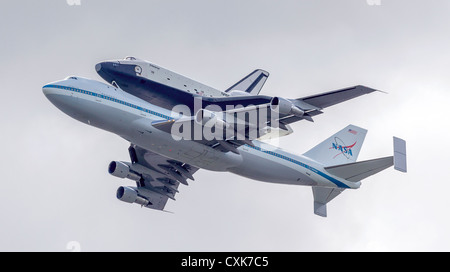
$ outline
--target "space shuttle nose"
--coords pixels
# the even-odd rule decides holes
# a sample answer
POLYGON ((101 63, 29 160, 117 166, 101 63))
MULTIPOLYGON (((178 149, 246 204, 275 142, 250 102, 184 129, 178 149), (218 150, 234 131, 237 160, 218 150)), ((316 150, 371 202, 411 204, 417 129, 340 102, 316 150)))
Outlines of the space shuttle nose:
MULTIPOLYGON (((124 68, 126 72, 128 70, 126 69, 129 65, 124 66, 118 61, 104 61, 95 65, 96 73, 106 81, 110 83, 114 81, 116 81, 116 82, 120 80, 120 76, 124 73, 124 68)), ((129 66, 132 67, 132 71, 134 71, 134 66, 129 66)))
POLYGON ((102 63, 97 63, 99 64, 96 64, 95 68, 97 72, 101 71, 102 67, 102 63))

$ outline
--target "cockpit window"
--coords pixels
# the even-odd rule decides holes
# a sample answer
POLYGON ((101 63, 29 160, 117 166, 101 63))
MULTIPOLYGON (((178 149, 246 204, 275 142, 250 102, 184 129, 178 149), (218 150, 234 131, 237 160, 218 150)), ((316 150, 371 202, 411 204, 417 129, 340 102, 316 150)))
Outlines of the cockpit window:
POLYGON ((136 60, 136 58, 134 57, 128 56, 124 59, 127 60, 136 60))
POLYGON ((71 77, 67 77, 66 80, 70 79, 77 80, 78 80, 78 78, 73 76, 69 76, 71 77))

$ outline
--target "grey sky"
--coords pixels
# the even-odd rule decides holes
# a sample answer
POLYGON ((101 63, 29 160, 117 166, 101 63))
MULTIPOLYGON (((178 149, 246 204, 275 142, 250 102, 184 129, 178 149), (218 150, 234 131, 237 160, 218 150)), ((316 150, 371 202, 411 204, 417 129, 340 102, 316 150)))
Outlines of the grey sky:
POLYGON ((446 0, 381 0, 381 6, 369 6, 365 0, 243 1, 143 1, 81 0, 81 6, 68 6, 65 0, 29 1, 5 1, 0 10, 0 48, 2 92, 0 121, 2 125, 0 168, 2 179, 0 251, 65 251, 68 241, 78 241, 84 251, 295 251, 450 250, 449 182, 449 93, 450 3, 446 0), (258 67, 272 73, 262 93, 293 98, 354 85, 362 84, 388 92, 363 97, 329 109, 313 123, 294 124, 295 133, 281 140, 281 147, 299 155, 350 123, 366 128, 369 132, 360 155, 361 160, 391 155, 393 135, 407 139, 410 173, 404 175, 391 169, 365 181, 361 189, 344 193, 329 204, 327 220, 314 215, 311 188, 264 184, 230 174, 199 171, 190 187, 182 187, 176 201, 166 207, 175 214, 150 211, 115 200, 116 187, 132 183, 109 176, 106 165, 112 160, 128 160, 128 143, 115 135, 84 125, 63 114, 46 99, 40 89, 46 83, 75 74, 99 80, 93 65, 102 60, 126 57, 127 54, 142 58, 217 88, 224 89, 258 67))

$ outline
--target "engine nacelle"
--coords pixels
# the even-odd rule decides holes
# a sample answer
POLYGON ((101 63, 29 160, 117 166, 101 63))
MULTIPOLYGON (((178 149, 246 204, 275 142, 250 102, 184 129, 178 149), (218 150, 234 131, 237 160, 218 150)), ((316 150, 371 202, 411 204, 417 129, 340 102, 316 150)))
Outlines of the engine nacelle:
POLYGON ((228 123, 221 118, 217 116, 215 112, 210 111, 208 110, 202 109, 197 112, 195 119, 196 123, 203 125, 203 126, 211 128, 215 126, 215 127, 220 128, 229 128, 230 126, 228 123))
POLYGON ((286 99, 278 97, 273 97, 270 104, 271 110, 279 113, 283 115, 293 115, 299 117, 301 117, 306 113, 300 109, 296 106, 290 101, 286 99))
POLYGON ((108 172, 112 175, 116 177, 123 178, 127 178, 135 181, 139 181, 141 180, 141 176, 140 175, 136 173, 131 171, 129 166, 125 163, 116 161, 112 161, 109 165, 108 170, 108 172))
POLYGON ((147 199, 143 197, 138 194, 138 191, 133 188, 129 187, 119 187, 116 194, 117 198, 118 199, 124 202, 129 203, 136 203, 143 206, 147 206, 151 204, 147 199))

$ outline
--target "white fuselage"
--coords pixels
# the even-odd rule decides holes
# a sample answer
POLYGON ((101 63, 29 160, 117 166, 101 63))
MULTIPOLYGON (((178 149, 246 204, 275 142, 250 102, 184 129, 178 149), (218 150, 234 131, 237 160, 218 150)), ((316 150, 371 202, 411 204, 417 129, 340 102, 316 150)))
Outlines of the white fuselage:
POLYGON ((208 146, 192 141, 175 139, 169 134, 153 127, 151 122, 163 120, 170 120, 176 117, 171 111, 151 104, 112 86, 97 81, 76 77, 71 77, 64 80, 48 84, 43 87, 43 92, 52 103, 62 111, 79 121, 98 128, 114 133, 139 146, 166 157, 201 168, 213 171, 228 171, 252 179, 267 182, 287 184, 329 187, 358 188, 360 184, 347 181, 334 176, 326 172, 321 164, 302 156, 293 155, 273 146, 257 141, 253 141, 255 148, 247 145, 239 147, 239 155, 232 152, 222 152, 208 146))

